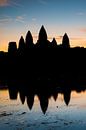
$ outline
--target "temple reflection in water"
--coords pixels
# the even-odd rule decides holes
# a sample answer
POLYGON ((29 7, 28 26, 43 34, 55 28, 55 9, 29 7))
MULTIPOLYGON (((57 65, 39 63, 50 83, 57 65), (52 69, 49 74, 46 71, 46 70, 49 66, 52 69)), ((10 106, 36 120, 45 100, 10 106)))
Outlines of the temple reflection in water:
POLYGON ((48 108, 49 102, 49 98, 50 100, 53 96, 53 98, 56 102, 58 99, 58 95, 61 94, 63 95, 63 98, 66 105, 68 106, 70 102, 71 98, 71 93, 72 91, 81 92, 86 90, 86 89, 85 85, 78 86, 80 85, 78 83, 72 86, 71 85, 71 84, 66 82, 63 84, 57 84, 57 82, 53 82, 55 83, 51 85, 51 83, 52 81, 47 80, 47 82, 42 79, 42 80, 35 81, 34 80, 32 84, 27 81, 24 80, 20 81, 19 80, 9 81, 5 82, 7 83, 7 85, 9 92, 9 96, 11 100, 17 100, 19 94, 19 96, 22 104, 24 104, 26 100, 27 104, 27 105, 30 110, 32 110, 34 104, 34 100, 35 96, 37 96, 39 101, 42 112, 45 114, 48 108))

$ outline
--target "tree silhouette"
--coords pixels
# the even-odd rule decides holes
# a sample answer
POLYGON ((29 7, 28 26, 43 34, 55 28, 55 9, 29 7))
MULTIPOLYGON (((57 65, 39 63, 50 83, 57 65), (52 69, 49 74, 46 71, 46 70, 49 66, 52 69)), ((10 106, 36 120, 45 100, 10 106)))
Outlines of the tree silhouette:
POLYGON ((22 35, 19 41, 19 45, 18 50, 20 55, 24 53, 25 51, 25 44, 23 36, 22 35))
POLYGON ((31 33, 29 30, 26 36, 26 41, 25 39, 26 47, 27 49, 32 48, 34 47, 32 34, 31 33))
POLYGON ((62 47, 65 48, 70 48, 70 44, 68 35, 67 34, 66 32, 63 37, 62 43, 62 47))

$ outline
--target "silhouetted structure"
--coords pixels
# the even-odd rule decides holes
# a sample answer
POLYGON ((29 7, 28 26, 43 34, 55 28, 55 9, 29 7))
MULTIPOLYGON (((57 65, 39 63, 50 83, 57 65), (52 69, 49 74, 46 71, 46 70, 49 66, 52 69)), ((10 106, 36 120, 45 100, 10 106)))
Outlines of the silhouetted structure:
POLYGON ((22 35, 19 41, 19 45, 18 50, 19 55, 24 55, 26 47, 25 44, 23 36, 22 35))
MULTIPOLYGON (((70 44, 68 36, 65 32, 65 35, 63 37, 62 44, 61 45, 57 45, 56 39, 54 37, 51 43, 48 39, 47 33, 44 27, 45 26, 42 26, 39 32, 38 40, 36 44, 33 43, 33 39, 32 35, 30 31, 28 31, 26 35, 25 41, 24 43, 24 39, 22 35, 19 41, 18 54, 18 55, 22 55, 23 54, 24 56, 25 52, 28 52, 30 48, 70 48, 70 44)), ((13 53, 15 52, 13 51, 17 51, 16 43, 15 42, 11 42, 10 44, 9 42, 8 52, 13 53)))
POLYGON ((11 55, 15 55, 17 52, 17 47, 16 42, 10 42, 8 48, 8 53, 11 55))
POLYGON ((62 43, 62 47, 65 48, 70 48, 70 44, 69 39, 67 33, 65 33, 63 37, 62 43))
POLYGON ((26 43, 26 48, 28 51, 29 48, 33 48, 34 47, 32 34, 31 33, 29 30, 26 36, 25 45, 26 43))
POLYGON ((66 33, 63 37, 62 43, 61 45, 57 45, 55 38, 50 43, 48 40, 47 34, 45 29, 44 26, 42 26, 39 33, 38 41, 36 45, 33 42, 33 38, 31 33, 29 30, 26 36, 26 40, 24 42, 24 37, 23 39, 22 35, 19 41, 19 46, 17 50, 17 47, 16 42, 9 42, 8 53, 0 52, 0 82, 4 80, 9 89, 9 95, 11 99, 17 99, 18 94, 19 92, 20 99, 23 105, 24 104, 26 99, 27 103, 27 104, 30 110, 32 109, 34 103, 34 99, 35 95, 37 95, 39 99, 41 108, 44 114, 46 113, 48 106, 50 97, 53 97, 56 102, 59 93, 62 93, 64 96, 64 100, 66 105, 68 105, 70 101, 71 95, 71 90, 75 90, 79 92, 83 90, 86 90, 86 61, 85 63, 86 55, 86 49, 77 47, 78 48, 70 48, 70 43, 67 35, 66 33), (9 84, 12 80, 13 84, 9 84), (42 49, 36 49, 38 48, 44 48, 42 49), (26 79, 28 81, 25 83, 26 79), (30 49, 30 48, 34 48, 35 49, 30 49), (56 48, 57 49, 52 49, 52 48, 56 48), (76 86, 76 88, 73 87, 76 86))
POLYGON ((51 47, 53 48, 57 48, 57 43, 55 38, 54 37, 51 43, 51 47))
POLYGON ((44 26, 42 26, 39 33, 38 41, 36 45, 38 48, 48 48, 50 45, 50 43, 47 38, 47 34, 45 29, 44 26))

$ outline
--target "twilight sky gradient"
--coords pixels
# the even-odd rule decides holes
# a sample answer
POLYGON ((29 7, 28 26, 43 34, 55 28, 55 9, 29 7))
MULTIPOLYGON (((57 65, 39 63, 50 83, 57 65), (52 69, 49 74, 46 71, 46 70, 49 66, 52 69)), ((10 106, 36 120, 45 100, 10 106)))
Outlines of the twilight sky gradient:
POLYGON ((0 50, 2 50, 7 51, 8 43, 11 41, 16 41, 18 44, 18 40, 19 40, 21 35, 25 36, 28 30, 31 30, 32 34, 34 38, 34 42, 36 42, 38 34, 39 31, 41 26, 44 25, 47 31, 50 42, 54 36, 56 38, 58 43, 61 43, 62 37, 63 36, 65 32, 67 32, 70 38, 71 44, 71 46, 82 46, 86 47, 86 0, 0 0, 0 50))

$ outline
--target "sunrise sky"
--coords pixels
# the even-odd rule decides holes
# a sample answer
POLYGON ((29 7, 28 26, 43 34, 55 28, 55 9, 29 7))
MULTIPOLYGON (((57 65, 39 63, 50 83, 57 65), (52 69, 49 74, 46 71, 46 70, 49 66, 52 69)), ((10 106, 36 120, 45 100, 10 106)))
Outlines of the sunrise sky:
POLYGON ((38 34, 39 31, 42 25, 44 25, 48 34, 48 37, 50 41, 51 41, 54 36, 56 38, 58 43, 61 43, 62 37, 66 31, 70 39, 71 44, 72 48, 74 46, 82 46, 86 47, 86 0, 0 0, 0 50, 3 51, 1 50, 7 51, 8 43, 11 41, 16 41, 18 44, 18 40, 19 40, 21 35, 25 36, 28 30, 30 30, 31 31, 34 38, 34 42, 36 42, 38 34))

